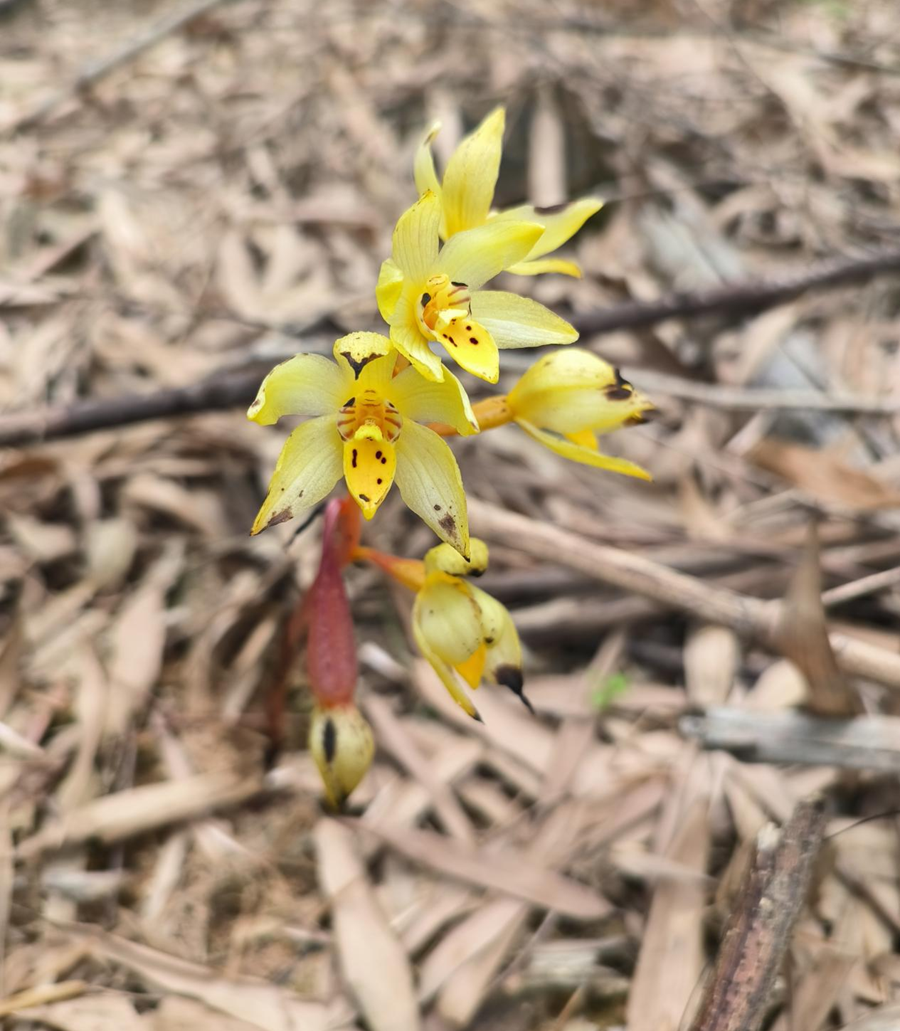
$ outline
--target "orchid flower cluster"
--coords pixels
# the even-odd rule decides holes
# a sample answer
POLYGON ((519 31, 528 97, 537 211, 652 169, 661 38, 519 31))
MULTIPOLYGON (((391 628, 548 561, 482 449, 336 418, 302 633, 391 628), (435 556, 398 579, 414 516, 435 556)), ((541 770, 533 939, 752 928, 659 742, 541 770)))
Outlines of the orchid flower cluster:
POLYGON ((470 536, 463 479, 446 437, 475 435, 509 422, 564 459, 643 479, 651 478, 639 465, 601 453, 596 435, 639 422, 654 405, 593 352, 569 347, 543 354, 506 395, 493 395, 474 404, 445 359, 486 383, 498 383, 501 349, 572 345, 579 335, 569 323, 530 297, 483 287, 501 273, 582 275, 576 263, 553 255, 602 205, 587 198, 546 211, 526 204, 500 212, 491 207, 500 164, 505 112, 498 107, 456 148, 439 180, 430 148, 440 126, 430 128, 416 154, 414 172, 419 199, 400 217, 393 232, 391 256, 383 261, 374 294, 388 332, 353 332, 335 341, 332 361, 319 354, 299 354, 273 369, 263 382, 247 417, 266 426, 289 414, 307 417, 286 439, 252 534, 316 509, 343 476, 348 498, 329 507, 320 570, 309 596, 308 672, 316 702, 309 745, 332 805, 340 806, 367 770, 373 755, 372 733, 353 701, 356 673, 352 630, 340 569, 349 562, 371 562, 415 594, 412 623, 415 642, 455 700, 472 718, 480 718, 463 684, 475 689, 482 679, 511 688, 524 702, 521 645, 508 610, 467 578, 483 573, 489 557, 484 543, 470 536), (395 482, 403 501, 442 540, 420 561, 379 552, 359 544, 359 515, 372 520, 395 482), (325 655, 329 650, 354 654, 343 666, 325 655))

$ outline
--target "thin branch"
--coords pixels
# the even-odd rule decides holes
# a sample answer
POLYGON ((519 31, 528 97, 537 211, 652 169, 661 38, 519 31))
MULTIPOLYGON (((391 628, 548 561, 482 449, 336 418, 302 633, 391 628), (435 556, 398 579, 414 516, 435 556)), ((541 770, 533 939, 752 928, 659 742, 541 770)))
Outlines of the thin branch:
MULTIPOLYGON (((81 401, 67 408, 52 408, 0 417, 0 447, 21 446, 141 421, 223 409, 249 404, 268 367, 255 366, 220 374, 194 385, 111 399, 81 401)), ((863 280, 884 273, 900 271, 900 251, 891 251, 861 259, 844 259, 823 263, 806 273, 771 281, 749 281, 696 293, 679 293, 651 302, 632 302, 569 318, 584 335, 647 326, 675 317, 688 317, 715 312, 739 314, 776 305, 807 290, 863 280)), ((802 407, 850 411, 873 415, 896 413, 897 403, 807 396, 802 396, 802 407)), ((741 404, 731 404, 736 398, 723 393, 727 388, 711 387, 665 377, 669 392, 707 403, 735 407, 746 407, 749 395, 737 398, 741 404)), ((778 392, 773 392, 782 407, 795 407, 801 400, 796 394, 786 399, 778 392)), ((659 373, 635 374, 639 384, 661 382, 659 373)))
POLYGON ((170 388, 143 394, 130 394, 96 400, 84 400, 67 407, 58 407, 0 416, 0 447, 17 447, 160 418, 167 418, 246 406, 252 402, 261 381, 269 368, 269 364, 252 366, 230 374, 216 376, 185 387, 170 388))
POLYGON ((779 833, 770 824, 758 834, 756 852, 725 930, 715 968, 708 983, 691 1031, 758 1031, 767 1012, 774 983, 789 945, 793 929, 806 901, 816 860, 822 845, 825 827, 825 805, 821 796, 799 802, 788 822, 779 833))
MULTIPOLYGON (((642 595, 714 624, 728 626, 743 637, 755 640, 776 652, 780 652, 781 603, 746 596, 670 569, 642 556, 595 542, 545 523, 469 498, 469 515, 473 531, 543 560, 551 558, 556 562, 632 593, 642 595)), ((833 631, 828 637, 839 667, 844 673, 869 679, 900 690, 900 654, 833 631)))
POLYGON ((666 396, 719 408, 738 411, 789 410, 823 411, 876 416, 894 415, 900 413, 900 397, 880 398, 818 393, 808 390, 776 390, 745 388, 695 381, 651 370, 643 370, 637 367, 626 367, 621 370, 626 379, 639 380, 641 388, 645 393, 666 396))
POLYGON ((857 717, 846 719, 823 718, 793 711, 767 712, 715 706, 699 714, 687 714, 679 720, 679 730, 684 736, 698 741, 704 749, 726 751, 745 762, 782 763, 828 766, 894 773, 900 773, 900 718, 887 716, 857 717))
POLYGON ((819 289, 861 281, 882 274, 900 271, 900 250, 888 250, 857 258, 839 258, 818 264, 809 270, 769 280, 744 281, 691 293, 676 293, 652 302, 634 302, 584 314, 574 321, 581 334, 601 333, 624 329, 644 327, 672 318, 695 317, 718 312, 743 313, 765 309, 788 301, 811 289, 819 289))
POLYGON ((96 83, 121 66, 133 60, 168 36, 214 8, 229 0, 197 0, 149 28, 145 32, 99 60, 85 65, 72 80, 40 102, 30 111, 16 118, 0 130, 5 134, 10 134, 33 126, 42 121, 68 99, 96 83))

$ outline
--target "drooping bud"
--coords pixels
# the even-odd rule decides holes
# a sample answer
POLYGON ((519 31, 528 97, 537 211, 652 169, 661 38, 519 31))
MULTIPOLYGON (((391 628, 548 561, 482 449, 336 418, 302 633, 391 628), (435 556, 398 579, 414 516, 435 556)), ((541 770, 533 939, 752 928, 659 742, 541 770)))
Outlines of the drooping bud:
POLYGON ((334 809, 340 809, 368 771, 374 755, 374 740, 370 726, 352 702, 345 705, 329 708, 318 705, 314 709, 309 736, 309 748, 324 784, 327 802, 334 809))

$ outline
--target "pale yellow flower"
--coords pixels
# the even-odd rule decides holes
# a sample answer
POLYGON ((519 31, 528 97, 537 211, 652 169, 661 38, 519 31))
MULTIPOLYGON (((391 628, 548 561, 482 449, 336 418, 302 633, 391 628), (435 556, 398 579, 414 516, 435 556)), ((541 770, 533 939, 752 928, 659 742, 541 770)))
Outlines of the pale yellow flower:
POLYGON ((580 277, 582 272, 574 261, 546 257, 568 241, 602 206, 602 201, 588 198, 548 208, 536 208, 528 204, 498 212, 491 211, 500 162, 506 111, 500 106, 486 117, 478 127, 460 143, 449 160, 441 182, 437 178, 431 145, 441 126, 437 122, 430 128, 416 154, 414 170, 416 184, 420 194, 430 190, 441 201, 441 236, 448 240, 456 233, 500 220, 534 222, 543 226, 544 232, 522 260, 509 267, 507 271, 523 275, 553 272, 580 277))
POLYGON ((644 414, 654 409, 652 402, 622 378, 614 367, 593 353, 575 347, 544 355, 523 375, 506 399, 509 416, 530 436, 562 457, 584 464, 647 480, 651 479, 650 474, 633 462, 600 453, 596 436, 624 426, 644 422, 644 414))
POLYGON ((526 256, 543 233, 541 225, 503 218, 455 234, 443 247, 439 247, 440 204, 433 192, 426 192, 399 220, 394 231, 392 257, 382 264, 376 291, 379 310, 391 329, 391 342, 425 377, 440 380, 444 372, 440 359, 431 349, 431 342, 439 343, 462 368, 489 382, 496 382, 499 375, 498 349, 572 343, 579 336, 572 326, 537 302, 508 292, 480 290, 485 283, 526 256))
POLYGON ((487 565, 487 549, 482 541, 472 538, 470 560, 466 561, 444 544, 432 549, 425 556, 424 582, 415 597, 412 621, 414 638, 420 650, 439 676, 453 699, 470 715, 477 718, 477 711, 456 677, 475 689, 482 679, 510 688, 531 709, 523 693, 522 654, 518 635, 509 612, 499 601, 461 577, 483 572, 487 565))
POLYGON ((293 431, 282 449, 264 502, 251 529, 253 534, 311 509, 327 496, 343 474, 349 491, 367 519, 371 519, 395 481, 405 504, 428 524, 440 538, 467 555, 469 539, 465 495, 457 463, 447 443, 423 422, 446 423, 465 436, 479 431, 463 386, 448 370, 441 382, 428 381, 410 366, 394 377, 396 356, 387 337, 374 333, 356 332, 335 341, 333 362, 321 355, 300 354, 274 368, 264 380, 247 417, 262 425, 271 425, 284 415, 310 416, 293 431))

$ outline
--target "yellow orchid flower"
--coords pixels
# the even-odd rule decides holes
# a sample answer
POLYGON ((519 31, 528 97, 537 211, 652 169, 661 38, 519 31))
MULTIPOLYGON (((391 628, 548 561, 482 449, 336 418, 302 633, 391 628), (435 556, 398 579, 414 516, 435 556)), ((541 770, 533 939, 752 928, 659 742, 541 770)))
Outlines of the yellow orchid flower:
POLYGON ((465 494, 456 460, 445 441, 423 423, 438 422, 452 425, 462 436, 478 432, 478 425, 462 385, 448 370, 442 382, 426 380, 411 366, 393 377, 396 356, 388 339, 377 333, 357 332, 338 339, 334 346, 334 362, 320 355, 300 354, 277 366, 265 378, 247 416, 261 425, 270 425, 287 414, 311 416, 290 434, 281 452, 265 500, 254 522, 251 534, 292 518, 318 504, 344 475, 348 489, 367 520, 372 518, 395 480, 405 503, 443 539, 463 554, 468 554, 469 540, 465 494))
POLYGON ((622 378, 614 367, 593 353, 580 349, 567 349, 542 356, 521 378, 505 400, 505 410, 499 418, 486 413, 492 422, 514 421, 535 440, 567 459, 647 480, 653 477, 633 462, 599 453, 596 436, 624 426, 644 422, 644 413, 654 409, 652 402, 622 378))
POLYGON ((441 125, 436 122, 429 130, 417 151, 414 168, 415 181, 419 192, 431 191, 440 199, 442 209, 441 236, 448 240, 456 233, 498 220, 536 222, 544 227, 544 232, 524 258, 506 270, 524 276, 554 271, 579 278, 582 274, 578 264, 568 260, 546 257, 565 243, 602 207, 602 201, 588 198, 550 208, 536 208, 530 205, 523 205, 500 212, 490 212, 499 169, 505 120, 505 109, 498 107, 486 117, 478 127, 460 143, 447 163, 442 182, 437 177, 431 147, 441 125))
POLYGON ((506 292, 480 290, 482 285, 529 253, 543 231, 541 225, 501 218, 457 234, 439 249, 440 201, 429 190, 399 219, 393 234, 393 256, 382 264, 376 291, 380 314, 390 326, 392 344, 427 378, 440 381, 444 371, 439 357, 431 351, 430 343, 439 342, 462 368, 491 383, 497 382, 499 371, 498 349, 570 343, 579 338, 575 328, 534 300, 506 292))
POLYGON ((531 709, 523 690, 522 658, 520 641, 508 609, 490 595, 463 579, 463 575, 480 575, 487 566, 488 552, 483 542, 473 537, 470 561, 466 561, 442 544, 426 553, 424 582, 415 599, 412 620, 414 638, 419 649, 437 673, 453 699, 471 716, 478 718, 477 711, 457 679, 457 675, 472 688, 477 688, 482 678, 510 689, 531 709))
POLYGON ((444 544, 431 548, 424 561, 400 558, 365 547, 357 547, 351 557, 372 562, 405 587, 416 592, 412 620, 414 638, 421 653, 433 667, 454 700, 471 718, 480 719, 475 707, 457 679, 457 675, 472 688, 477 688, 482 678, 511 689, 531 711, 531 706, 523 691, 522 658, 519 638, 509 612, 500 602, 462 578, 467 575, 476 576, 484 572, 488 563, 488 550, 483 541, 472 537, 470 555, 466 557, 444 544))

